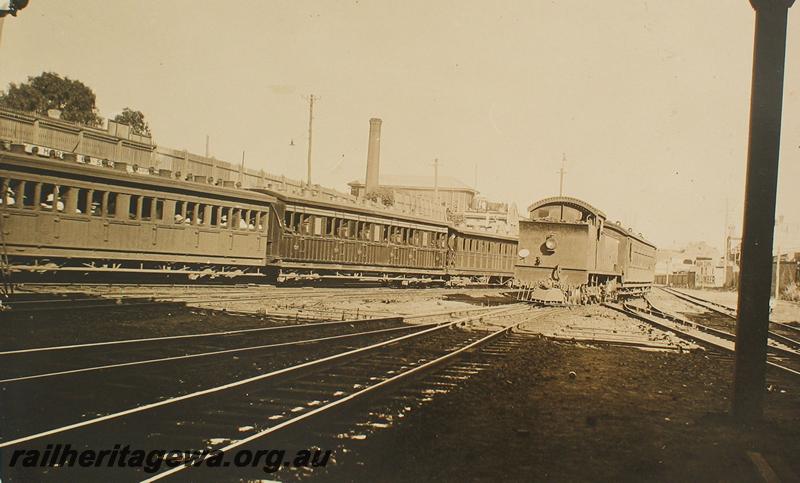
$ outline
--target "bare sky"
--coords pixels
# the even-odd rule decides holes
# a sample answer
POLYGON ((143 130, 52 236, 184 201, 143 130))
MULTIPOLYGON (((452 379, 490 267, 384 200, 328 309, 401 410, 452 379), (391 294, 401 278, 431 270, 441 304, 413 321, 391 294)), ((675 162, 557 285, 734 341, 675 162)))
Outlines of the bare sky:
MULTIPOLYGON (((126 106, 144 111, 159 144, 203 153, 206 133, 211 135, 211 153, 237 163, 246 150, 246 166, 300 179, 305 176, 307 94, 320 95, 315 112, 313 181, 346 190, 345 182, 364 176, 369 117, 383 118, 382 172, 389 174, 432 174, 432 158, 441 159, 440 172, 472 184, 478 166, 478 189, 493 199, 516 202, 523 213, 530 202, 556 194, 562 152, 567 156, 566 194, 587 200, 664 247, 697 239, 721 246, 727 199, 730 221, 740 226, 746 155, 754 12, 747 0, 620 0, 420 1, 292 1, 34 0, 16 17, 6 19, 0 51, 0 87, 47 70, 81 80, 95 90, 101 115, 109 118, 126 106)), ((800 225, 800 6, 790 10, 778 211, 797 232, 800 225)))

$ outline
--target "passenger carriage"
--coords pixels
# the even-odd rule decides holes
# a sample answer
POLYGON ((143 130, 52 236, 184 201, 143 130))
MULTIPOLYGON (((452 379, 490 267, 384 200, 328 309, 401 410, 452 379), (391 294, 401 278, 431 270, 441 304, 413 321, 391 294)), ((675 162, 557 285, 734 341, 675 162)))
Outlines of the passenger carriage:
POLYGON ((461 227, 451 227, 448 242, 449 251, 448 256, 447 272, 451 280, 455 284, 482 283, 487 284, 505 284, 514 278, 514 267, 517 250, 517 238, 512 236, 466 229, 461 227))
POLYGON ((211 274, 265 274, 270 212, 274 197, 225 187, 212 186, 201 180, 190 182, 177 179, 169 172, 162 170, 161 176, 133 174, 125 164, 103 166, 96 160, 81 157, 67 160, 41 156, 18 150, 2 152, 4 162, 0 166, 0 182, 4 196, 0 209, 2 219, 3 249, 14 271, 46 271, 115 272, 211 274))
POLYGON ((273 244, 269 253, 270 263, 279 269, 278 281, 343 278, 373 281, 412 283, 442 283, 447 252, 446 247, 447 227, 443 222, 362 205, 349 205, 325 200, 308 190, 308 196, 292 195, 271 192, 278 200, 275 206, 278 223, 273 232, 273 244))

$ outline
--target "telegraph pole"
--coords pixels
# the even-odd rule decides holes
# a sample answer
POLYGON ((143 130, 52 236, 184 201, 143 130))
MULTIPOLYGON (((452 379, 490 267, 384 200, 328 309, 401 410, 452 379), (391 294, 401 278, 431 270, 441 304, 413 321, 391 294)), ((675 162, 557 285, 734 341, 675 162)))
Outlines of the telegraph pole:
POLYGON ((780 279, 781 261, 780 234, 780 228, 783 224, 783 216, 779 216, 776 220, 775 227, 775 238, 776 254, 775 277, 775 287, 774 296, 776 303, 779 298, 780 279))
POLYGON ((239 170, 239 177, 238 181, 243 184, 244 167, 245 163, 245 152, 243 149, 241 162, 239 170))
POLYGON ((433 163, 434 169, 434 191, 435 199, 438 205, 439 200, 438 177, 438 168, 439 162, 438 158, 435 158, 433 163))
POLYGON ((565 166, 566 160, 565 153, 562 153, 562 162, 560 170, 559 169, 560 178, 559 197, 563 196, 564 188, 564 179, 566 171, 565 166))
POLYGON ((308 142, 307 165, 307 185, 311 186, 312 158, 312 136, 313 114, 314 102, 316 98, 312 93, 309 98, 309 112, 308 135, 308 142))
POLYGON ((5 17, 9 14, 16 17, 19 11, 25 8, 28 4, 30 0, 6 0, 0 9, 0 46, 2 43, 2 35, 3 25, 5 17))
POLYGON ((729 217, 729 206, 728 199, 726 196, 725 205, 724 227, 723 250, 723 288, 725 288, 727 281, 728 255, 727 242, 728 233, 729 217))
POLYGON ((732 415, 741 423, 752 423, 762 418, 765 377, 773 239, 778 171, 788 10, 795 0, 749 0, 755 11, 755 30, 744 212, 741 248, 740 277, 736 331, 735 364, 732 404, 732 415))

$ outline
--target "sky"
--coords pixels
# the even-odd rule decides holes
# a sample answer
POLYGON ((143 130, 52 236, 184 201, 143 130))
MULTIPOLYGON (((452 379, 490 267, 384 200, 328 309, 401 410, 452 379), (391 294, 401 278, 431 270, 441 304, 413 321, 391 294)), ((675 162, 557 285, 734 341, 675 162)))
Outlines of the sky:
MULTIPOLYGON (((245 150, 245 166, 299 179, 305 177, 309 94, 315 94, 312 181, 346 191, 348 181, 364 177, 369 117, 382 117, 381 173, 433 175, 433 158, 440 159, 440 173, 475 185, 489 199, 516 203, 523 214, 533 201, 558 194, 561 159, 566 158, 565 194, 586 200, 664 248, 701 240, 720 247, 724 241, 725 220, 741 229, 752 60, 754 13, 748 0, 603 0, 435 1, 241 0, 234 2, 193 0, 33 0, 18 16, 5 19, 0 46, 0 88, 48 70, 83 81, 95 91, 101 116, 112 117, 126 106, 143 111, 158 144, 203 153, 208 134, 212 156, 237 163, 245 150)), ((784 217, 784 245, 800 245, 800 59, 800 6, 789 13, 778 210, 784 217)))

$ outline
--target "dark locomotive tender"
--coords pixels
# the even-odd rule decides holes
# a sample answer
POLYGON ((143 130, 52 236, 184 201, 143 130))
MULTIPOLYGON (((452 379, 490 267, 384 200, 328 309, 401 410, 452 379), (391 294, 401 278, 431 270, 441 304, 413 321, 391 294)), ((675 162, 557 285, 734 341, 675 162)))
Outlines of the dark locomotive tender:
POLYGON ((561 196, 544 199, 529 206, 530 219, 520 221, 519 244, 519 259, 516 265, 516 277, 519 284, 539 289, 533 291, 532 299, 545 302, 557 302, 596 300, 614 297, 618 295, 634 295, 646 292, 653 283, 656 247, 638 234, 622 227, 619 223, 608 223, 605 213, 585 202, 574 198, 561 196))
POLYGON ((2 250, 12 272, 39 273, 58 271, 185 275, 191 278, 225 276, 262 276, 279 281, 336 278, 411 283, 477 282, 505 283, 512 279, 517 246, 515 238, 448 226, 446 222, 358 204, 344 204, 328 199, 311 189, 297 195, 264 189, 239 190, 232 181, 215 187, 199 176, 190 181, 176 179, 170 171, 160 170, 158 175, 129 172, 126 165, 24 144, 1 143, 3 159, 0 169, 2 250))

